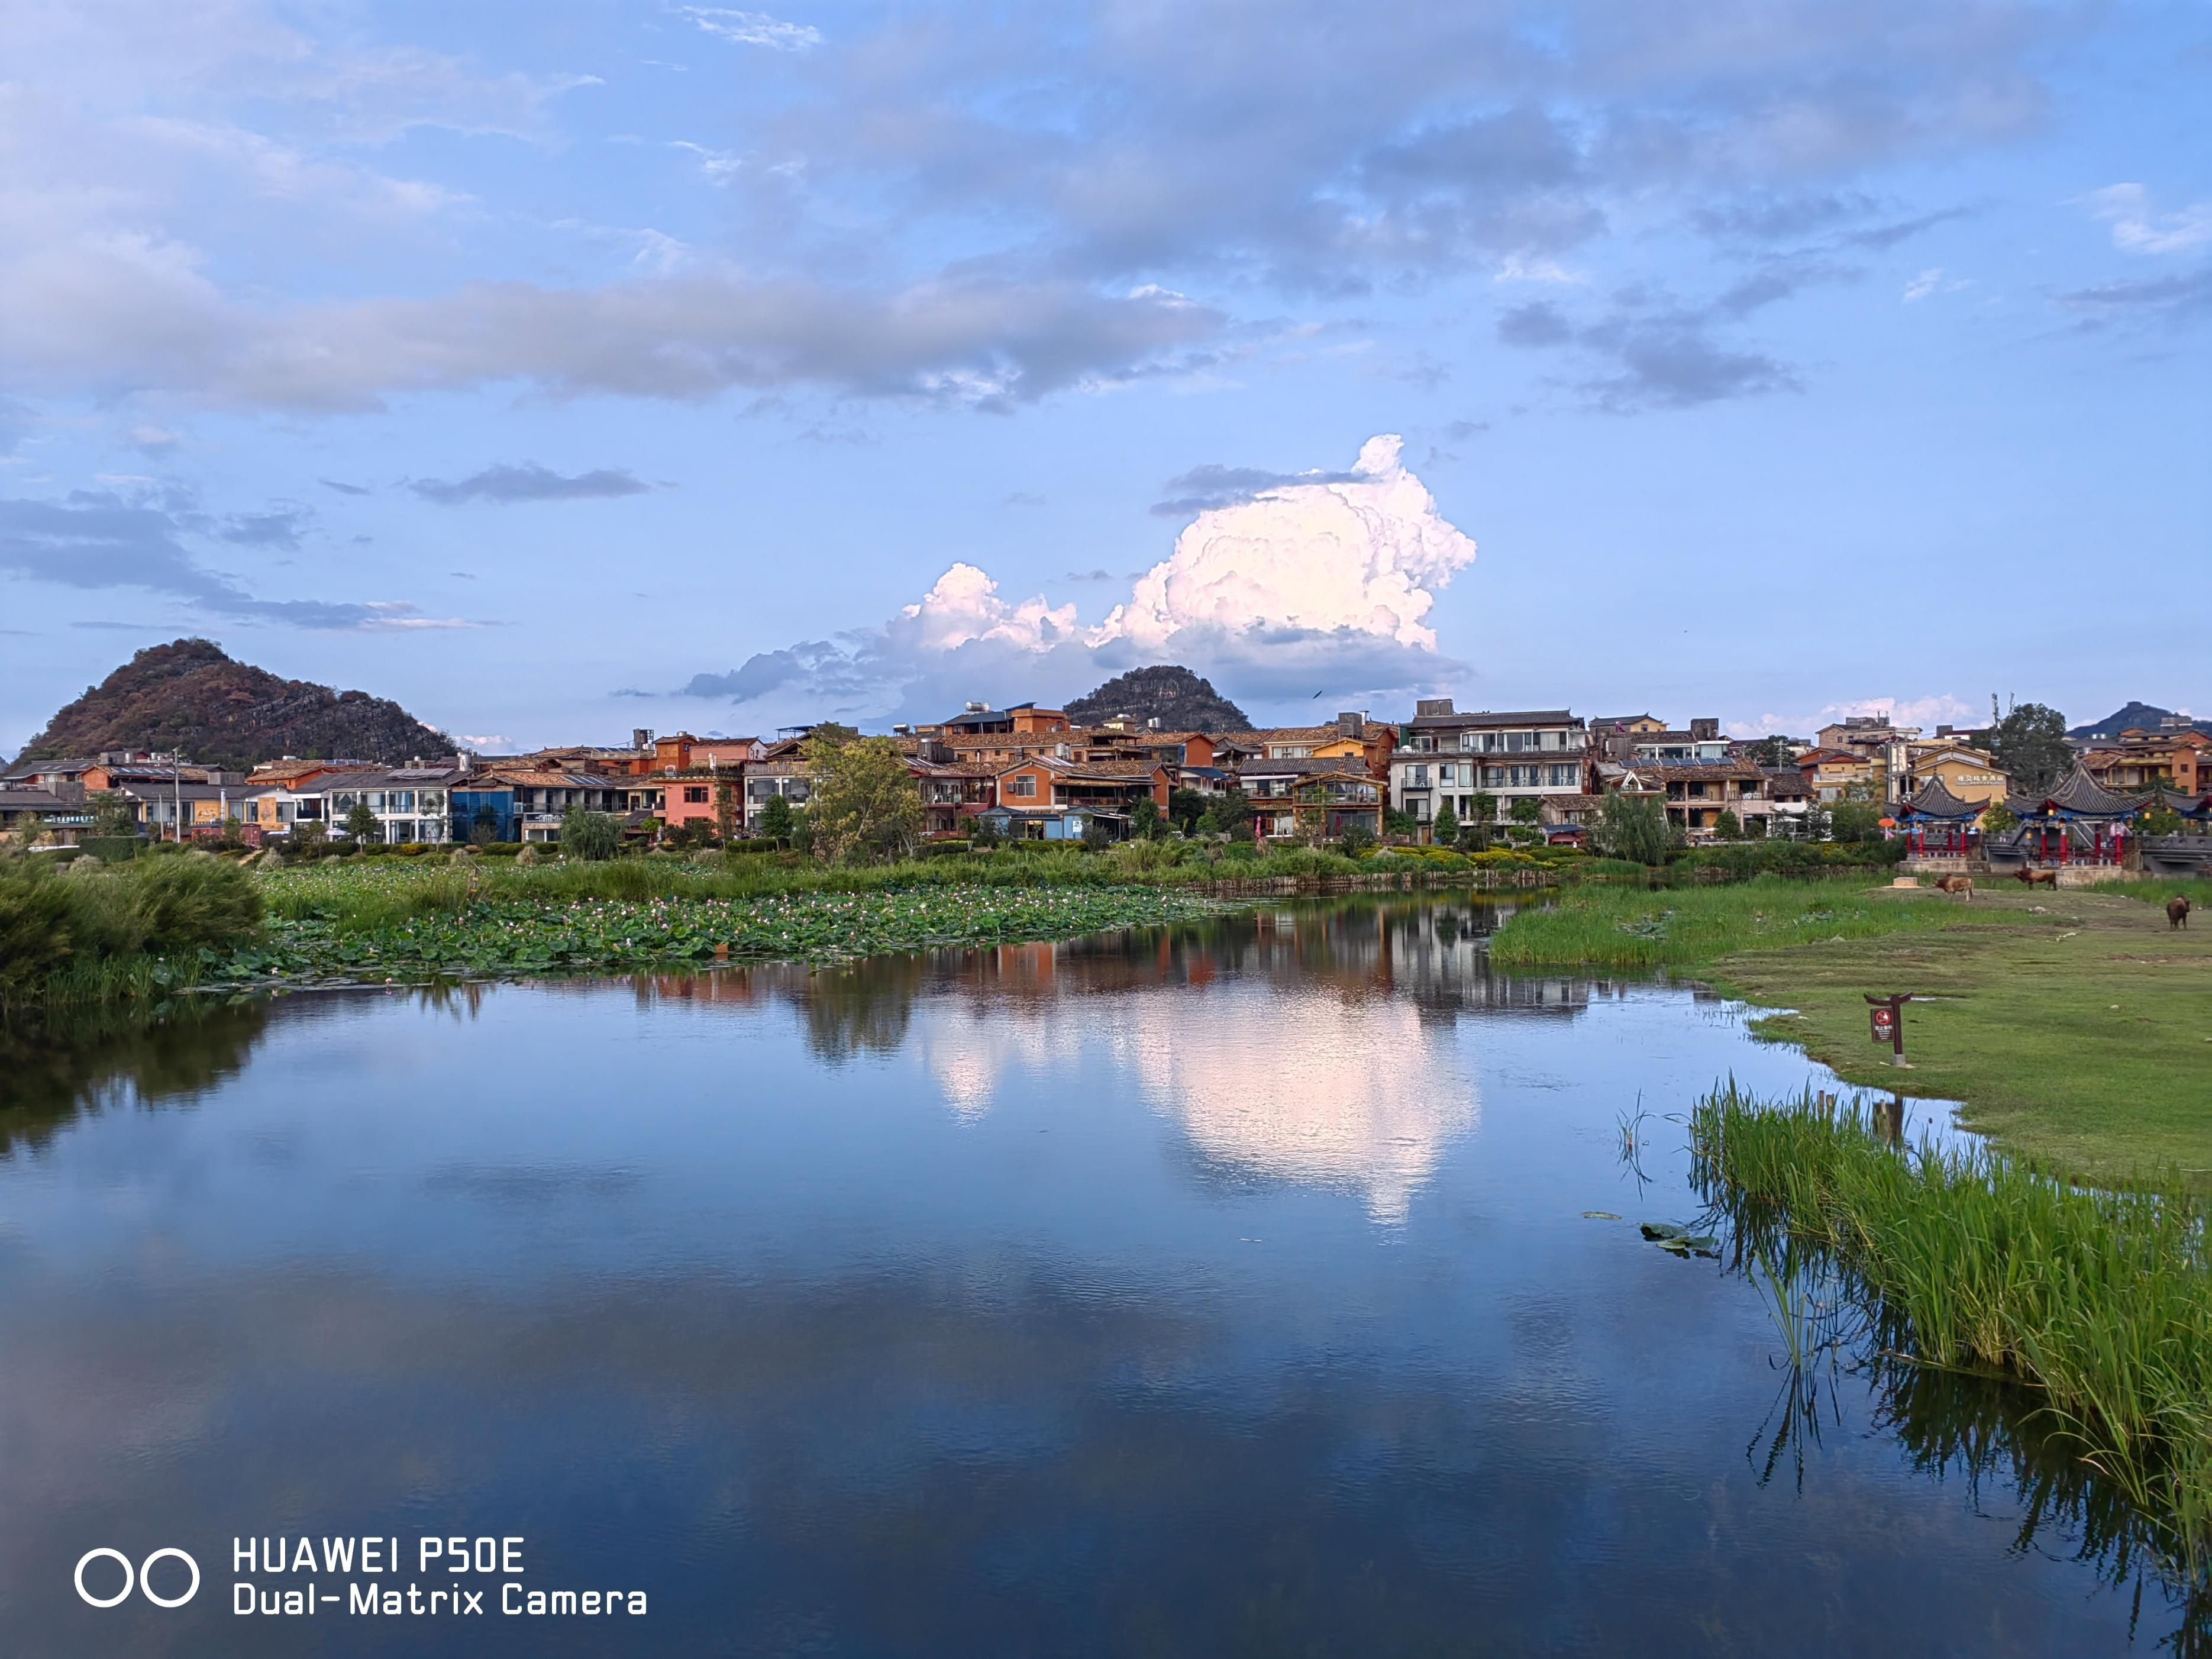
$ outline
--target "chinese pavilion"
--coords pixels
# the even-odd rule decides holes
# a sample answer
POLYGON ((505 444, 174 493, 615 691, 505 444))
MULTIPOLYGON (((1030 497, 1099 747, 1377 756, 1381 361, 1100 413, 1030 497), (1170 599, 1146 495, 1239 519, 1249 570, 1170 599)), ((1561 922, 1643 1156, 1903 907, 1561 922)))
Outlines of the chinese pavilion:
POLYGON ((1976 824, 1987 803, 1965 801, 1952 794, 1939 778, 1931 777, 1915 795, 1898 807, 1897 817, 1912 856, 1966 856, 1972 852, 1976 824))
POLYGON ((2006 807, 2020 820, 2021 829, 2014 838, 2014 854, 2039 863, 2112 865, 2120 863, 2124 828, 2145 808, 2146 801, 2113 793, 2098 784, 2078 763, 2064 778, 2039 794, 2009 798, 2006 807))

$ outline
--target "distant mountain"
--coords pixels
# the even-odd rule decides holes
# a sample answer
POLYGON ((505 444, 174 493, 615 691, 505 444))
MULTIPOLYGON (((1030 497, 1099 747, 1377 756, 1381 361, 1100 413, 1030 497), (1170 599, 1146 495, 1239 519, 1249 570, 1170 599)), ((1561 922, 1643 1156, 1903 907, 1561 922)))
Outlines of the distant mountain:
POLYGON ((202 639, 185 639, 143 650, 64 709, 25 748, 18 760, 94 755, 110 750, 180 750, 191 763, 238 770, 283 757, 360 758, 392 763, 453 753, 454 739, 416 720, 395 702, 278 676, 231 659, 216 643, 202 639))
POLYGON ((1154 665, 1131 671, 1112 678, 1089 693, 1066 704, 1065 711, 1078 726, 1095 726, 1117 717, 1127 717, 1140 725, 1157 717, 1163 730, 1217 732, 1251 730, 1251 722, 1243 711, 1216 691, 1208 680, 1180 665, 1154 665))
POLYGON ((2155 731, 2161 720, 2171 716, 2174 711, 2161 708, 2137 701, 2131 701, 2121 708, 2101 720, 2069 729, 2067 736, 2075 738, 2113 738, 2127 729, 2136 728, 2155 731))

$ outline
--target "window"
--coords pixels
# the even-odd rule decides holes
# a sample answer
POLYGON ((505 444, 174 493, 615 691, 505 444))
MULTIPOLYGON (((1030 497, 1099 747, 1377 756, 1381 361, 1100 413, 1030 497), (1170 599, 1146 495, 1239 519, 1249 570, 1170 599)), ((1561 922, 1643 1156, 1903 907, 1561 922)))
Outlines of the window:
POLYGON ((1437 781, 1439 784, 1447 786, 1454 784, 1457 781, 1457 768, 1452 764, 1447 763, 1437 767, 1437 781))
POLYGON ((424 812, 435 813, 444 810, 444 802, 441 792, 419 792, 417 798, 419 809, 424 812))
POLYGON ((684 792, 684 799, 686 804, 704 805, 708 801, 709 794, 708 787, 704 786, 685 786, 684 792))
POLYGON ((1534 747, 1534 733, 1524 732, 1513 732, 1504 734, 1504 748, 1509 752, 1519 752, 1534 747))
POLYGON ((1480 737, 1476 732, 1468 732, 1461 733, 1461 749, 1471 751, 1479 750, 1482 745, 1480 737))
POLYGON ((1034 799, 1036 794, 1036 780, 1035 775, 1021 774, 1009 779, 1008 793, 1011 797, 1021 799, 1034 799))
POLYGON ((1425 788, 1430 786, 1429 768, 1425 765, 1417 765, 1411 768, 1407 781, 1408 787, 1425 788))
POLYGON ((1577 769, 1570 764, 1554 764, 1546 769, 1547 784, 1555 787, 1571 787, 1577 782, 1577 769))
POLYGON ((394 811, 410 812, 414 811, 414 796, 412 791, 398 791, 391 793, 388 798, 391 810, 394 811))
POLYGON ((1506 781, 1507 769, 1497 766, 1486 766, 1482 769, 1482 781, 1486 787, 1496 787, 1504 786, 1506 781))

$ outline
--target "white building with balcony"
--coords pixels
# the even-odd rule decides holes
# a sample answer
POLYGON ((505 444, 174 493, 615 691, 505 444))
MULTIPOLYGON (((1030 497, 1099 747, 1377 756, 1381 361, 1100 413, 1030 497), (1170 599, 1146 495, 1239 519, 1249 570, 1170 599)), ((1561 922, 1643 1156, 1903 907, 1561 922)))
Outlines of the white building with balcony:
POLYGON ((1428 699, 1418 702, 1416 716, 1401 728, 1399 745, 1389 756, 1389 799, 1392 808, 1425 826, 1449 804, 1455 817, 1462 823, 1479 815, 1477 796, 1487 794, 1494 802, 1494 822, 1507 822, 1515 800, 1578 793, 1583 788, 1589 757, 1587 724, 1567 710, 1456 712, 1451 699, 1428 699))

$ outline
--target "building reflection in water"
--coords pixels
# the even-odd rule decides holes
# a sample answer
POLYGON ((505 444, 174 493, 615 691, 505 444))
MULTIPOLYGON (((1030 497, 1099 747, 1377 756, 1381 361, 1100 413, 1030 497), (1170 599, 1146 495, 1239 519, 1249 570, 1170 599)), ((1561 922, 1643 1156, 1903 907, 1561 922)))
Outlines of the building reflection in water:
POLYGON ((1509 909, 1468 901, 1356 901, 1296 902, 1192 924, 1037 944, 878 959, 816 970, 779 965, 639 979, 641 1001, 676 1000, 740 1009, 787 1003, 800 1015, 813 1051, 831 1062, 910 1048, 927 1067, 951 1113, 970 1122, 987 1115, 1014 1074, 1048 1087, 1056 1067, 1110 1065, 1125 1073, 1135 1094, 1181 1127, 1214 1176, 1328 1186, 1358 1193, 1376 1223, 1399 1222, 1453 1141, 1479 1127, 1479 1089, 1450 1032, 1467 1016, 1574 1019, 1604 988, 1570 977, 1510 978, 1492 973, 1484 941, 1509 909))

